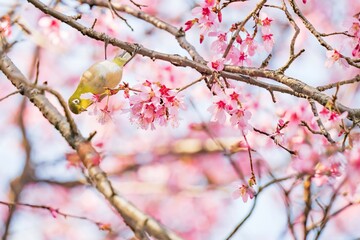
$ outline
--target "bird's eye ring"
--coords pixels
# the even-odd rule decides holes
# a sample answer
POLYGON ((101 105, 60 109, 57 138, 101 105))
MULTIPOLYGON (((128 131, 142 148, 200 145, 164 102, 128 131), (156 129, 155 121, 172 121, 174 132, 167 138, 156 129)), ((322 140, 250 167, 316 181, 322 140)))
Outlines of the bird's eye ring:
POLYGON ((79 99, 74 99, 72 102, 77 105, 81 102, 80 101, 79 99))

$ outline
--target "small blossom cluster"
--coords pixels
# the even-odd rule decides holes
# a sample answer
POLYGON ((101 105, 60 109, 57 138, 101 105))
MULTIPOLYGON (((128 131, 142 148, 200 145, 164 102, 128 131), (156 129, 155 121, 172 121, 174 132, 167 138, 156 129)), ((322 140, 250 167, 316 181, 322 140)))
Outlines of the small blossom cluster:
POLYGON ((134 93, 133 95, 130 94, 130 90, 127 84, 119 86, 119 88, 113 89, 107 89, 104 94, 101 95, 88 93, 80 95, 82 99, 87 99, 91 102, 91 106, 89 109, 89 114, 96 116, 99 123, 104 124, 112 120, 112 116, 115 111, 120 110, 124 113, 130 112, 130 121, 138 124, 143 129, 155 129, 155 122, 161 126, 166 126, 170 122, 173 127, 177 127, 179 118, 178 115, 180 109, 185 109, 182 97, 179 96, 176 91, 173 90, 158 82, 154 83, 147 80, 144 83, 140 84, 133 89, 134 93), (125 99, 116 107, 109 104, 109 98, 113 95, 117 94, 120 90, 124 90, 124 95, 125 99), (102 100, 106 97, 106 101, 102 100))
MULTIPOLYGON (((211 50, 214 54, 214 56, 207 66, 217 71, 221 71, 224 66, 224 62, 239 66, 252 66, 251 56, 252 58, 260 48, 261 45, 255 41, 254 36, 252 36, 248 33, 242 38, 239 34, 236 38, 235 41, 230 48, 226 58, 222 57, 228 46, 227 33, 221 32, 210 32, 209 35, 211 37, 216 37, 216 39, 211 45, 211 50)), ((269 53, 271 52, 274 44, 273 34, 271 33, 270 28, 271 23, 273 20, 267 17, 264 17, 258 21, 261 28, 262 37, 263 43, 262 47, 269 53)), ((230 31, 235 31, 233 30, 237 28, 234 26, 230 31)))
MULTIPOLYGON (((200 17, 190 20, 185 23, 185 31, 189 30, 195 23, 198 23, 200 28, 200 43, 202 43, 205 35, 215 39, 211 44, 212 58, 208 65, 211 68, 216 71, 220 71, 223 70, 225 62, 233 65, 242 66, 251 66, 252 64, 251 57, 259 50, 261 45, 255 41, 255 35, 251 36, 246 30, 241 30, 247 33, 245 36, 238 35, 235 42, 228 48, 229 44, 227 37, 228 33, 235 32, 239 26, 235 24, 230 28, 229 32, 224 32, 219 30, 219 24, 221 21, 221 13, 218 2, 207 0, 200 5, 200 6, 193 9, 193 14, 200 17), (226 51, 226 56, 223 55, 226 51)), ((261 30, 262 46, 269 54, 271 52, 274 44, 274 39, 270 29, 271 23, 273 20, 263 14, 257 21, 257 23, 261 30)))
POLYGON ((240 95, 240 90, 235 88, 228 88, 223 91, 222 89, 216 90, 213 92, 216 94, 213 98, 213 104, 207 109, 212 115, 212 120, 217 122, 221 124, 225 123, 229 116, 230 124, 234 127, 236 127, 241 130, 245 135, 251 128, 248 122, 251 118, 251 114, 246 108, 242 106, 242 101, 243 103, 245 99, 240 95))
POLYGON ((158 82, 154 83, 147 80, 135 88, 139 91, 133 95, 128 97, 130 105, 130 120, 136 123, 143 129, 155 129, 155 122, 161 126, 165 126, 169 121, 174 127, 178 127, 178 113, 180 109, 184 109, 183 101, 181 97, 178 96, 176 92, 168 88, 164 85, 158 82))
POLYGON ((286 122, 282 119, 279 119, 275 132, 270 135, 274 140, 275 143, 278 144, 282 144, 284 141, 284 133, 281 131, 287 127, 287 124, 290 122, 286 122))
POLYGON ((324 107, 323 108, 319 113, 319 116, 325 120, 323 122, 325 127, 328 131, 332 129, 339 131, 338 132, 338 136, 340 136, 342 135, 344 130, 343 129, 341 126, 342 125, 342 121, 348 116, 348 112, 339 113, 336 111, 332 111, 324 107), (340 127, 340 131, 339 129, 340 127))
POLYGON ((317 144, 310 145, 303 142, 297 152, 297 156, 293 160, 291 165, 293 169, 300 173, 312 175, 314 182, 319 186, 326 184, 333 184, 335 179, 343 175, 343 165, 342 163, 344 159, 342 154, 335 153, 331 146, 313 146, 317 144))
POLYGON ((105 94, 99 94, 85 93, 81 95, 81 99, 89 100, 91 103, 91 105, 88 110, 89 115, 91 115, 96 116, 97 120, 100 124, 105 124, 112 120, 112 115, 114 111, 114 109, 110 106, 109 101, 109 97, 117 93, 110 89, 106 89, 105 94), (105 97, 107 101, 102 102, 102 101, 105 97))
POLYGON ((186 31, 190 29, 195 23, 198 23, 200 28, 200 43, 202 43, 206 34, 210 32, 215 32, 217 29, 218 25, 222 20, 222 16, 220 8, 218 1, 214 0, 203 0, 205 1, 200 4, 200 6, 196 7, 191 12, 195 15, 199 15, 199 18, 195 18, 186 22, 185 25, 186 26, 184 30, 186 31))

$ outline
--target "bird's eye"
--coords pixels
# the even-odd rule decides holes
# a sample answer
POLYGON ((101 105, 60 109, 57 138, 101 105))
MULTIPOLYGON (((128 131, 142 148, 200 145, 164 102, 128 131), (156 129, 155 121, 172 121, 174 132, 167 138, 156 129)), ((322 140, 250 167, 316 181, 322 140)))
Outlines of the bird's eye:
POLYGON ((81 102, 80 101, 79 99, 74 99, 72 102, 77 105, 81 102))

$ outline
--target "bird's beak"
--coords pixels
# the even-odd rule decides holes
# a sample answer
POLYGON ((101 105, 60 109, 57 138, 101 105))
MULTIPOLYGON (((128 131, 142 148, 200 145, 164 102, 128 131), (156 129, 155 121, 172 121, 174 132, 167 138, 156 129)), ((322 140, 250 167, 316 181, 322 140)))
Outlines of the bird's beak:
POLYGON ((88 110, 84 108, 80 108, 80 112, 83 112, 88 110))

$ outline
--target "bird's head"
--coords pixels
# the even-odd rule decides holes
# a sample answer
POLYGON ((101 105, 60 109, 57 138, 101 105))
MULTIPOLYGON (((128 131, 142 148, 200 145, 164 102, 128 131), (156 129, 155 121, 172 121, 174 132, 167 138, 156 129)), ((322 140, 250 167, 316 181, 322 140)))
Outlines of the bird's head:
POLYGON ((76 97, 73 96, 69 98, 68 104, 71 111, 75 114, 79 114, 82 112, 87 111, 87 108, 94 102, 90 99, 83 99, 76 97))

